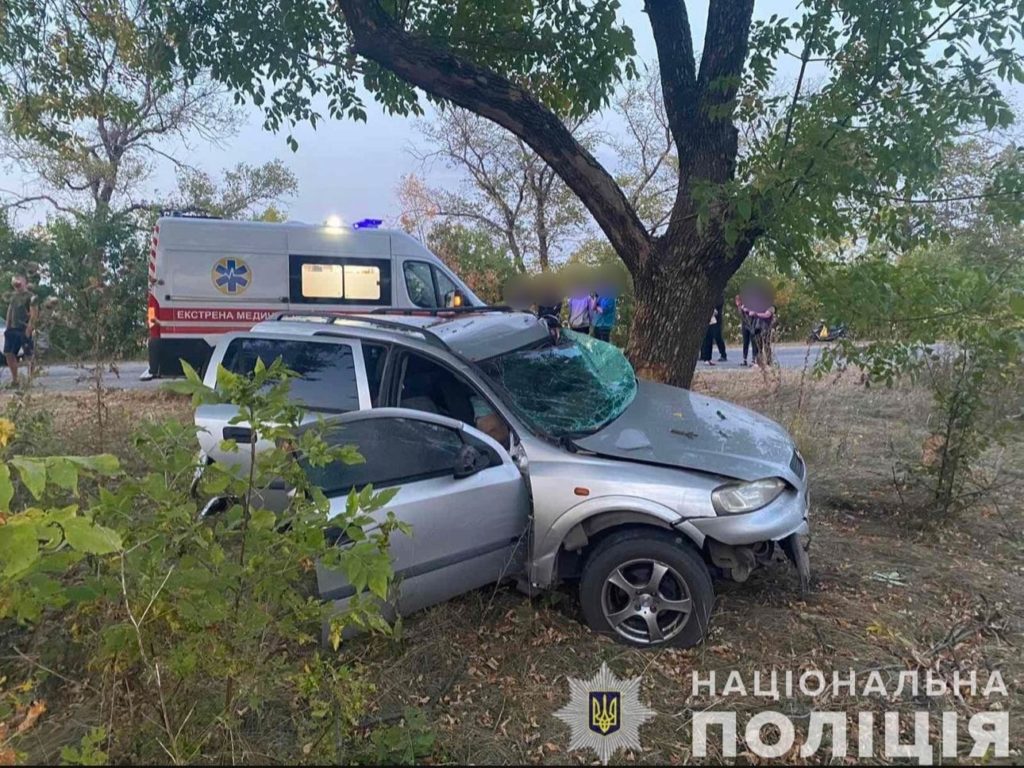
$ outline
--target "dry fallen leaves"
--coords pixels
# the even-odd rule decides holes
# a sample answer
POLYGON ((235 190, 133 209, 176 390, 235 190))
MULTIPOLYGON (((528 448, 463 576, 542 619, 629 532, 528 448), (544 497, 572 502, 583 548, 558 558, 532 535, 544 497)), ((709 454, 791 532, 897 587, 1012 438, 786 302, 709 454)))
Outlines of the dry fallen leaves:
POLYGON ((22 734, 31 729, 46 710, 46 706, 45 701, 40 699, 32 702, 27 711, 24 718, 15 730, 15 734, 22 734))

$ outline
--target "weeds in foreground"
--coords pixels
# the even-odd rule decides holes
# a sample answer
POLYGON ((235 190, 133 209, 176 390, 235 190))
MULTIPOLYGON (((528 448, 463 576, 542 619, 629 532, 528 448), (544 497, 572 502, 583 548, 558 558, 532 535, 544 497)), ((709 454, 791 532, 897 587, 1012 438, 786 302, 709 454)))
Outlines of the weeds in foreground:
MULTIPOLYGON (((335 650, 349 626, 388 634, 377 605, 388 596, 392 574, 387 552, 389 535, 402 525, 383 509, 395 491, 376 493, 371 487, 332 503, 306 481, 301 462, 341 467, 360 458, 353 447, 325 439, 318 428, 298 430, 301 415, 288 399, 288 373, 278 362, 247 377, 223 373, 218 391, 205 389, 195 374, 177 387, 203 402, 235 403, 242 421, 275 447, 257 453, 254 445, 221 447, 249 451, 249 468, 244 473, 219 464, 207 468, 200 485, 203 493, 224 498, 223 511, 211 519, 201 519, 189 489, 196 472, 194 427, 177 422, 145 423, 133 440, 144 470, 127 476, 113 456, 30 458, 9 454, 0 465, 0 571, 0 630, 25 643, 12 669, 34 690, 49 692, 51 717, 74 688, 90 702, 76 717, 84 726, 61 742, 62 760, 80 765, 110 761, 187 763, 262 760, 336 762, 371 758, 408 759, 430 745, 418 724, 368 740, 360 727, 373 686, 320 643, 325 623, 335 650), (319 601, 314 585, 315 565, 343 571, 360 596, 339 613, 319 601), (266 509, 261 491, 279 478, 296 490, 282 509, 266 509), (323 533, 328 513, 354 543, 346 548, 327 546, 323 533), (372 522, 379 524, 371 534, 362 531, 372 522)), ((20 750, 24 741, 16 706, 0 717, 13 725, 0 740, 4 749, 20 750)))

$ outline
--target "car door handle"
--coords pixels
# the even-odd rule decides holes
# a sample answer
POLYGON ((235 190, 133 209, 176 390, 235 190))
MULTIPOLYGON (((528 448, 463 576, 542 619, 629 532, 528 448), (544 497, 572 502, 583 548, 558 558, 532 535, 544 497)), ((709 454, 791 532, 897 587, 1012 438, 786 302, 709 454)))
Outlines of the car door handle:
POLYGON ((228 440, 233 440, 237 443, 251 444, 253 441, 253 434, 251 428, 247 427, 230 426, 223 428, 223 439, 228 440))

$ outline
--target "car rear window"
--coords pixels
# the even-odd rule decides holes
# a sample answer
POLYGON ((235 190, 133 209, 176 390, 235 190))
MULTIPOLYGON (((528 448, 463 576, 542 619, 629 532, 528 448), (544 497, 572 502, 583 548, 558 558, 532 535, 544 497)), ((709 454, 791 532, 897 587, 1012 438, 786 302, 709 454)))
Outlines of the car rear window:
POLYGON ((251 374, 259 358, 268 366, 280 357, 285 366, 299 375, 291 383, 291 398, 311 410, 330 412, 342 412, 359 410, 359 402, 355 363, 351 345, 313 341, 250 337, 236 339, 229 343, 222 364, 227 370, 237 374, 251 374))

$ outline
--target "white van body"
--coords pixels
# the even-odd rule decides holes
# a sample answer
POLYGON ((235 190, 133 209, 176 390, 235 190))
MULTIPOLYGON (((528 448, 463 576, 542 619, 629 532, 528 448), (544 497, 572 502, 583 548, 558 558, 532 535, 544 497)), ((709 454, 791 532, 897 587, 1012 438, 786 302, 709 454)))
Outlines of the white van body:
POLYGON ((485 305, 473 292, 421 243, 402 231, 372 228, 332 227, 306 224, 235 221, 185 216, 165 216, 157 220, 150 249, 148 313, 150 373, 155 376, 180 376, 182 358, 201 371, 222 333, 245 331, 278 311, 365 312, 381 308, 440 309, 455 305, 485 305))

